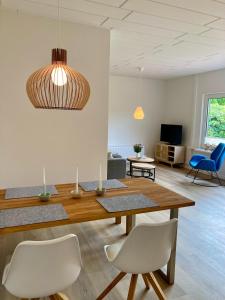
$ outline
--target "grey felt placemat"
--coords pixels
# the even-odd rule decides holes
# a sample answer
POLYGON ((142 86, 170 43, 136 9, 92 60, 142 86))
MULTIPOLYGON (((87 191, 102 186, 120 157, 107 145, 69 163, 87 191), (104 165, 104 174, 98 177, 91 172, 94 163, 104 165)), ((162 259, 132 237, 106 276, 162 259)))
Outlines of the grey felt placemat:
MULTIPOLYGON (((103 188, 110 189, 116 189, 127 188, 127 186, 120 181, 116 179, 112 179, 108 180, 104 180, 103 183, 103 188)), ((85 191, 94 191, 98 187, 99 181, 92 181, 88 182, 83 182, 79 183, 80 187, 85 191)))
POLYGON ((116 196, 108 198, 97 198, 97 201, 109 212, 115 212, 131 210, 138 209, 154 207, 158 206, 154 201, 147 197, 142 194, 130 194, 132 195, 116 196))
POLYGON ((14 208, 10 209, 0 210, 0 228, 11 227, 38 223, 54 221, 68 219, 68 216, 62 204, 51 204, 47 205, 44 205, 28 207, 20 208, 14 208))
MULTIPOLYGON (((25 198, 27 198, 37 196, 41 193, 43 193, 43 186, 32 186, 30 187, 26 187, 12 188, 8 188, 6 191, 5 195, 5 199, 25 198)), ((53 185, 47 185, 46 187, 46 191, 52 194, 58 194, 58 192, 55 186, 53 185)))

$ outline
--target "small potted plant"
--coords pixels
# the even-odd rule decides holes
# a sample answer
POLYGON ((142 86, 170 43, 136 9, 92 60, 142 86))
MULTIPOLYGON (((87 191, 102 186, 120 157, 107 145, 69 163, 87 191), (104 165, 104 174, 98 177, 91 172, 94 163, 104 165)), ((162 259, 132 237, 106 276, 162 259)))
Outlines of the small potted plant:
POLYGON ((133 147, 135 154, 136 152, 136 157, 139 158, 141 158, 141 153, 143 146, 142 144, 135 144, 133 147))
POLYGON ((50 192, 44 192, 38 195, 41 202, 48 202, 50 200, 51 194, 50 192))

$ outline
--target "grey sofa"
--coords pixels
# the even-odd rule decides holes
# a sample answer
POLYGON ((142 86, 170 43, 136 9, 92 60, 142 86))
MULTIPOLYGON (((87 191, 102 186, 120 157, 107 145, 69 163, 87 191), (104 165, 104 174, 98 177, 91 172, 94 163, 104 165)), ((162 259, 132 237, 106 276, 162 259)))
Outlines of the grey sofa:
POLYGON ((125 178, 126 174, 126 159, 125 159, 120 156, 121 157, 117 157, 120 155, 116 155, 116 157, 108 158, 107 171, 107 179, 120 179, 125 178))

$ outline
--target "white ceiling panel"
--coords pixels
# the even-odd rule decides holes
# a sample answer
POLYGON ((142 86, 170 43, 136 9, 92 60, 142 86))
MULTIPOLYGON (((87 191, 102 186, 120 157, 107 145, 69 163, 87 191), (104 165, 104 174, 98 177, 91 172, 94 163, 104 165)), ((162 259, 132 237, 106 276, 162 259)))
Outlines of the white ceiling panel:
POLYGON ((186 59, 200 59, 204 54, 204 58, 209 55, 213 55, 217 53, 211 48, 199 47, 197 48, 187 43, 183 43, 173 47, 166 47, 160 52, 155 54, 156 56, 163 57, 165 59, 171 56, 172 57, 183 60, 186 59))
POLYGON ((132 42, 133 44, 138 43, 145 45, 143 44, 158 44, 167 43, 171 41, 174 41, 174 39, 166 36, 153 35, 149 34, 144 34, 126 31, 111 30, 111 40, 116 40, 122 43, 128 41, 132 42))
POLYGON ((159 3, 146 0, 130 0, 124 4, 122 8, 127 8, 127 9, 142 13, 147 14, 153 15, 161 17, 168 18, 175 20, 189 23, 193 24, 202 25, 206 24, 215 20, 217 20, 217 18, 203 14, 195 12, 190 11, 185 9, 179 8, 174 7, 159 3))
POLYGON ((189 10, 207 14, 213 16, 224 18, 225 8, 224 4, 220 2, 218 2, 211 0, 154 0, 157 2, 162 3, 181 8, 184 8, 189 10))
MULTIPOLYGON (((58 6, 58 0, 25 0, 26 2, 30 2, 34 3, 47 5, 54 6, 58 6)), ((4 1, 7 5, 8 0, 2 0, 3 3, 4 1)), ((14 0, 14 2, 18 2, 21 0, 14 0)), ((61 1, 63 0, 59 0, 61 1)))
POLYGON ((188 34, 180 38, 180 40, 188 41, 193 43, 194 44, 201 44, 209 46, 217 49, 220 48, 225 50, 225 38, 224 40, 220 39, 213 38, 211 37, 207 37, 202 35, 198 35, 188 34))
POLYGON ((53 6, 48 6, 40 3, 36 3, 28 2, 25 0, 2 0, 2 5, 6 6, 5 7, 17 10, 34 15, 48 16, 49 17, 56 18, 57 16, 57 8, 53 6))
MULTIPOLYGON (((44 5, 41 1, 41 3, 31 1, 23 0, 3 0, 3 6, 6 2, 6 7, 9 8, 15 9, 21 11, 21 12, 30 13, 34 15, 46 16, 54 18, 58 18, 58 9, 56 6, 48 5, 44 5)), ((105 20, 104 16, 89 14, 73 10, 66 9, 60 8, 60 17, 65 20, 73 22, 80 23, 88 24, 98 26, 105 20)), ((47 0, 45 2, 49 2, 49 0, 47 0)))
POLYGON ((119 30, 130 31, 138 33, 142 33, 154 35, 158 36, 163 36, 173 38, 175 38, 181 35, 184 32, 177 30, 178 31, 173 31, 165 29, 155 28, 155 27, 138 24, 133 23, 129 22, 115 20, 113 19, 108 19, 103 25, 103 27, 110 29, 115 29, 119 30))
POLYGON ((177 21, 165 18, 158 17, 156 16, 152 16, 135 12, 131 14, 125 19, 125 21, 132 22, 145 25, 152 26, 159 28, 167 29, 176 31, 179 27, 179 31, 185 32, 198 33, 205 31, 205 27, 200 25, 196 25, 184 22, 177 21))
POLYGON ((61 9, 60 12, 61 17, 65 20, 73 22, 86 24, 98 26, 105 20, 105 17, 81 12, 73 10, 65 9, 61 9))
MULTIPOLYGON (((111 73, 134 76, 139 76, 137 66, 144 66, 144 76, 159 78, 168 78, 204 72, 225 67, 225 0, 60 0, 60 18, 64 20, 92 25, 106 28, 111 31, 111 49, 110 53, 111 73)), ((0 6, 5 7, 29 14, 38 15, 56 19, 58 14, 58 0, 0 0, 0 6)))
MULTIPOLYGON (((82 12, 95 15, 122 19, 130 12, 129 10, 116 7, 112 6, 105 5, 100 3, 84 1, 85 0, 61 0, 59 1, 60 9, 64 8, 72 10, 76 10, 82 12)), ((58 0, 25 0, 25 2, 36 4, 43 4, 47 6, 54 6, 58 7, 58 0)), ((13 0, 16 2, 20 2, 20 0, 13 0)), ((3 0, 7 2, 9 0, 3 0)))
POLYGON ((86 0, 89 2, 97 3, 101 3, 109 6, 120 7, 120 4, 121 6, 123 2, 124 4, 124 0, 86 0))
POLYGON ((218 20, 213 22, 208 25, 207 27, 212 28, 223 30, 225 30, 225 19, 220 19, 218 20))
POLYGON ((97 15, 102 16, 121 19, 125 17, 130 11, 128 10, 110 6, 102 4, 95 3, 81 0, 61 0, 61 5, 62 7, 70 9, 97 15))
POLYGON ((222 30, 212 29, 208 31, 207 31, 202 34, 202 36, 209 37, 216 39, 220 39, 225 40, 225 31, 222 30))

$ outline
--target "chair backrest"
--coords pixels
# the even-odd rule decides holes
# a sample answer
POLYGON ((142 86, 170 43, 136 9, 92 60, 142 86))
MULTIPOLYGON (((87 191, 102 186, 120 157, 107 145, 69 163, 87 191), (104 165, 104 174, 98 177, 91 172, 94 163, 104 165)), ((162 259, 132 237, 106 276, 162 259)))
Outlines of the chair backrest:
POLYGON ((210 158, 215 161, 216 165, 216 169, 218 172, 221 167, 225 159, 225 145, 224 143, 220 143, 214 150, 211 154, 210 158))
POLYGON ((29 241, 21 242, 16 248, 13 255, 5 275, 3 278, 3 284, 10 293, 21 298, 38 298, 47 296, 61 291, 71 285, 77 278, 80 272, 82 264, 78 238, 73 234, 69 234, 69 235, 49 241, 29 241))
POLYGON ((177 225, 177 219, 173 219, 169 221, 161 223, 153 224, 141 224, 137 226, 133 229, 128 237, 122 246, 119 252, 115 258, 113 264, 125 272, 130 273, 148 273, 156 270, 160 268, 165 265, 169 260, 174 243, 176 235, 177 225))

